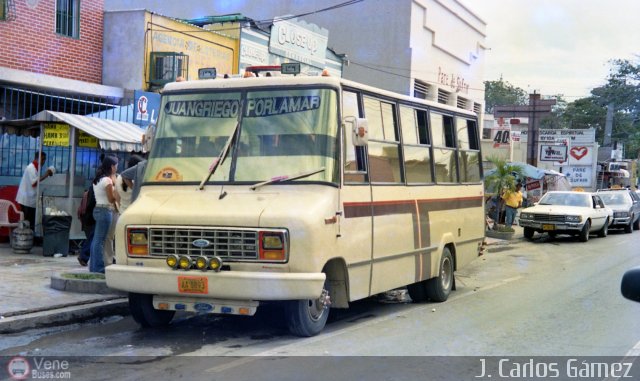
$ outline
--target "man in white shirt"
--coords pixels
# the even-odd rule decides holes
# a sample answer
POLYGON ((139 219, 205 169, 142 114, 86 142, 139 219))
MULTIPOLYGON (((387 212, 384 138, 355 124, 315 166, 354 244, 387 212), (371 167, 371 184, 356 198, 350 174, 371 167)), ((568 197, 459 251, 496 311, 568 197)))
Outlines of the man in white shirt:
POLYGON ((20 205, 26 219, 30 224, 30 228, 35 230, 37 195, 37 186, 39 181, 42 181, 48 177, 53 175, 53 171, 49 168, 41 178, 39 174, 42 166, 46 160, 46 155, 43 151, 40 157, 39 152, 35 152, 34 161, 27 166, 23 174, 18 190, 16 198, 17 203, 20 205))

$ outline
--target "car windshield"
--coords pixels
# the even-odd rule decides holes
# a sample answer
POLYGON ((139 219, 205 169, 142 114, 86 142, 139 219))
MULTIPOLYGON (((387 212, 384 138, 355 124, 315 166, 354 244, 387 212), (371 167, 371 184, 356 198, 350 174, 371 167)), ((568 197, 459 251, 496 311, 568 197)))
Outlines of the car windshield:
POLYGON ((238 91, 208 91, 200 93, 164 95, 162 105, 164 112, 159 122, 153 147, 145 174, 145 182, 201 182, 208 172, 214 172, 207 181, 216 183, 229 182, 259 183, 279 176, 315 172, 308 177, 298 177, 299 181, 311 181, 338 182, 337 152, 338 110, 336 91, 324 88, 276 88, 266 90, 242 92, 238 91), (225 160, 218 163, 220 153, 228 142, 232 143, 225 160), (235 133, 235 139, 229 139, 235 133))
POLYGON ((539 204, 546 205, 560 205, 569 206, 586 207, 590 207, 591 205, 590 199, 587 194, 571 193, 548 193, 542 197, 539 204))
POLYGON ((601 198, 606 205, 631 205, 632 202, 629 196, 621 192, 603 192, 599 194, 601 198))

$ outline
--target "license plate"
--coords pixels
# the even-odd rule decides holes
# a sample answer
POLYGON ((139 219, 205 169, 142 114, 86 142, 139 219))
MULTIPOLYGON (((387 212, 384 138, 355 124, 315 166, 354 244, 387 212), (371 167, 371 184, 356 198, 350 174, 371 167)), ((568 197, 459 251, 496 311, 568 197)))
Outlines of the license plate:
POLYGON ((542 229, 546 231, 553 230, 555 229, 555 225, 551 224, 543 224, 542 227, 542 229))
POLYGON ((208 278, 204 277, 192 276, 178 276, 178 291, 181 293, 206 294, 208 293, 208 278))

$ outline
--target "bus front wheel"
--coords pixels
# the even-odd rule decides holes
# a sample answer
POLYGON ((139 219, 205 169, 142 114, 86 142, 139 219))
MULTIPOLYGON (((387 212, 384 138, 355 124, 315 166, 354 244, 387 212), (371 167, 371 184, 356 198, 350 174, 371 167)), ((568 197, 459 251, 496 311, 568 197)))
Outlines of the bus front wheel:
POLYGON ((328 281, 326 281, 320 296, 316 299, 304 300, 285 301, 285 317, 289 331, 296 336, 307 337, 316 335, 324 329, 329 315, 331 302, 328 281))
POLYGON ((129 293, 129 307, 131 314, 135 321, 143 327, 158 327, 168 325, 173 318, 176 311, 164 310, 156 310, 153 305, 152 300, 152 295, 147 294, 129 293))

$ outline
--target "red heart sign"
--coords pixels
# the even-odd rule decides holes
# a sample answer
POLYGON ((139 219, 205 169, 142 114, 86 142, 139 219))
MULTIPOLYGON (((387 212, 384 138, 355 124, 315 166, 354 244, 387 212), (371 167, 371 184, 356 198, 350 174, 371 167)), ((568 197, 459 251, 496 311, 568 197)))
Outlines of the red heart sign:
POLYGON ((588 154, 588 148, 583 146, 575 146, 570 149, 570 155, 574 157, 577 160, 579 160, 588 154))

